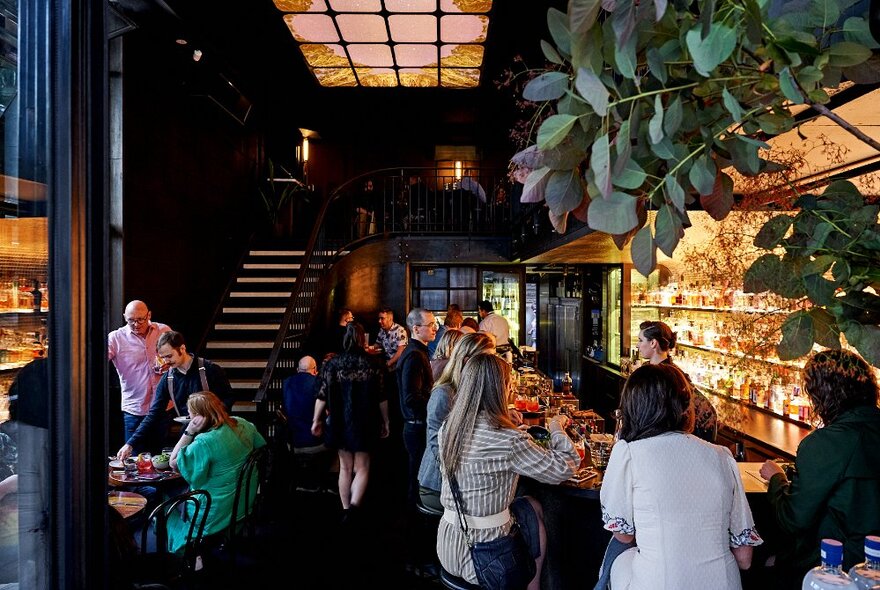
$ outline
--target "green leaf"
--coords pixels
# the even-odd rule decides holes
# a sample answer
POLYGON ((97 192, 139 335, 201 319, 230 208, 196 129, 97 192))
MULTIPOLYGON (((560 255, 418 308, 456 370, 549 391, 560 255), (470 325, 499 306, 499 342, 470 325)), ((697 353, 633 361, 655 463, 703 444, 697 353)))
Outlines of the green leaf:
POLYGON ((631 258, 634 266, 639 273, 646 277, 656 268, 656 246, 652 237, 650 225, 644 225, 635 235, 632 240, 631 247, 631 258))
POLYGON ((674 209, 666 204, 662 204, 659 209, 654 224, 655 243, 665 255, 672 257, 675 249, 684 233, 682 226, 680 217, 676 214, 674 209))
POLYGON ((753 143, 749 142, 743 135, 736 135, 733 139, 727 140, 724 143, 730 151, 734 167, 740 172, 748 176, 752 176, 757 175, 760 171, 760 159, 758 153, 759 147, 753 143))
POLYGON ((665 84, 667 80, 667 73, 665 60, 659 51, 655 48, 649 48, 646 54, 646 57, 650 72, 653 76, 663 84, 665 84))
POLYGON ((710 77, 713 70, 730 56, 736 44, 737 34, 735 30, 718 23, 713 23, 709 34, 704 40, 701 36, 700 27, 695 27, 686 33, 686 43, 693 59, 695 69, 702 77, 710 77))
POLYGON ((683 110, 680 96, 676 96, 668 105, 665 112, 663 124, 663 128, 667 136, 673 136, 682 124, 683 110))
POLYGON ((540 102, 548 100, 555 100, 563 96, 568 88, 569 82, 568 75, 563 72, 551 71, 542 74, 530 80, 523 90, 523 98, 530 101, 536 102, 540 102))
POLYGON ((610 234, 624 234, 638 225, 638 217, 636 208, 637 198, 622 192, 614 192, 606 198, 593 199, 589 205, 588 216, 588 224, 590 228, 610 234))
POLYGON ((824 275, 838 259, 834 256, 830 255, 823 255, 807 262, 802 269, 802 278, 812 274, 820 275, 824 275))
POLYGON ((546 167, 542 167, 534 170, 528 174, 525 182, 520 200, 523 203, 537 203, 543 201, 547 184, 552 170, 546 167))
POLYGON ((781 268, 777 283, 773 289, 774 292, 788 299, 797 299, 806 296, 807 292, 802 277, 802 268, 805 262, 804 258, 786 253, 781 260, 781 268))
POLYGON ((644 184, 646 177, 646 173, 635 159, 628 159, 623 172, 612 174, 612 182, 614 186, 629 190, 634 190, 639 188, 644 184))
POLYGON ((662 99, 661 95, 657 94, 654 101, 654 113, 649 122, 649 136, 652 144, 657 144, 664 138, 663 127, 663 121, 664 113, 662 99))
POLYGON ((569 0, 568 9, 570 30, 575 35, 580 35, 584 34, 596 23, 601 5, 600 0, 569 0))
POLYGON ((547 14, 548 28, 558 51, 565 55, 571 55, 571 34, 568 28, 568 16, 564 13, 555 8, 550 7, 547 14))
POLYGON ((799 311, 790 315, 782 325, 782 340, 777 346, 777 351, 778 355, 781 360, 791 360, 799 358, 807 354, 811 351, 813 343, 813 337, 812 318, 807 312, 799 311))
POLYGON ((560 65, 564 65, 564 60, 550 43, 544 40, 541 40, 540 43, 542 51, 546 59, 552 63, 560 65))
POLYGON ((775 45, 782 48, 791 55, 816 57, 820 53, 816 45, 816 39, 810 35, 809 40, 800 41, 792 37, 785 37, 779 38, 774 41, 775 45))
POLYGON ((780 87, 785 97, 795 104, 802 104, 804 101, 803 96, 798 88, 795 80, 791 73, 790 69, 787 66, 781 70, 779 76, 780 87))
POLYGON ((859 64, 871 57, 872 53, 870 49, 861 44, 845 41, 833 44, 828 50, 829 60, 829 66, 844 67, 851 66, 859 64))
POLYGON ((823 76, 822 71, 813 66, 807 66, 798 70, 796 77, 797 81, 804 87, 810 87, 821 81, 823 76))
POLYGON ((753 262, 744 275, 743 282, 743 291, 751 293, 759 293, 771 290, 772 286, 776 284, 781 267, 780 259, 776 255, 770 254, 764 254, 753 262))
POLYGON ((754 240, 754 245, 760 248, 770 250, 778 246, 789 230, 794 221, 794 217, 787 215, 779 215, 766 222, 757 235, 754 240))
POLYGON ((630 134, 630 121, 626 120, 621 124, 614 142, 617 157, 614 162, 612 169, 612 176, 614 177, 623 173, 631 159, 631 154, 632 150, 630 134))
POLYGON ((773 135, 777 135, 788 131, 792 129, 794 124, 794 118, 790 115, 786 114, 768 113, 757 117, 757 121, 763 131, 768 134, 773 135))
POLYGON ((823 28, 827 28, 836 23, 840 15, 840 10, 837 0, 812 0, 810 7, 811 16, 815 19, 813 21, 823 28))
POLYGON ((732 208, 734 203, 733 190, 733 182, 730 176, 718 170, 716 175, 711 194, 700 196, 700 203, 702 207, 714 220, 719 221, 725 218, 732 208))
POLYGON ((716 172, 716 168, 712 159, 704 155, 695 159, 689 172, 689 179, 691 184, 700 195, 708 195, 712 193, 715 184, 716 172))
POLYGON ((609 98, 609 92, 598 76, 592 71, 585 68, 578 68, 575 80, 575 88, 593 109, 597 115, 604 117, 607 113, 609 98))
POLYGON ((604 134, 594 142, 592 149, 590 160, 590 168, 593 173, 595 182, 603 198, 607 198, 611 193, 612 187, 610 169, 610 151, 608 134, 604 134))
POLYGON ((733 97, 725 86, 722 90, 723 104, 736 122, 741 122, 743 117, 744 113, 737 99, 733 97))
POLYGON ((818 250, 823 248, 826 240, 831 232, 834 228, 830 223, 824 222, 820 222, 816 227, 807 244, 807 246, 800 255, 807 257, 810 256, 818 250))
POLYGON ((651 150, 656 156, 665 160, 671 160, 675 158, 674 146, 668 137, 663 137, 659 143, 650 146, 651 150))
POLYGON ((545 192, 545 200, 551 212, 560 216, 565 213, 574 210, 580 203, 584 197, 582 188, 575 170, 560 171, 553 171, 549 179, 545 192))
POLYGON ((759 45, 762 41, 762 28, 763 22, 761 10, 756 0, 744 0, 746 23, 746 34, 749 41, 755 45, 759 45))
POLYGON ((813 308, 808 312, 812 321, 813 335, 814 341, 825 348, 840 349, 840 330, 833 315, 823 308, 813 308))
POLYGON ((667 174, 664 180, 666 195, 669 201, 674 205, 676 209, 683 212, 685 207, 685 194, 678 181, 673 174, 667 174))
POLYGON ((538 133, 537 141, 539 149, 546 150, 558 145, 567 135, 578 118, 571 115, 552 115, 542 123, 538 133))
POLYGON ((876 367, 880 367, 880 327, 873 325, 863 325, 852 322, 847 324, 844 333, 848 343, 854 347, 865 360, 876 367))
POLYGON ((836 288, 834 283, 825 279, 821 275, 815 274, 811 274, 803 277, 803 284, 810 299, 814 303, 821 306, 827 306, 832 302, 836 288))
POLYGON ((837 284, 842 284, 848 282, 851 275, 850 265, 847 260, 837 259, 832 267, 832 276, 837 284))
POLYGON ((869 25, 866 19, 861 17, 851 17, 845 20, 842 28, 845 40, 863 45, 869 48, 874 49, 880 48, 880 44, 871 34, 869 25))
POLYGON ((716 0, 703 0, 701 9, 700 10, 701 34, 701 39, 706 39, 710 33, 711 27, 715 13, 716 0))
POLYGON ((630 36, 629 40, 623 45, 615 44, 614 49, 614 60, 617 66, 619 73, 627 79, 634 80, 637 63, 636 48, 637 36, 630 36))

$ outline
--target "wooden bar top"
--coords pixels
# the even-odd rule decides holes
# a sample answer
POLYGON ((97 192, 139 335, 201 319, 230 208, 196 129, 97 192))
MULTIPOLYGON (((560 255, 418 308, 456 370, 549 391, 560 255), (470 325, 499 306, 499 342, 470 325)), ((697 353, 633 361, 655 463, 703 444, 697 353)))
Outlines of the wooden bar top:
POLYGON ((805 425, 801 425, 761 411, 744 404, 710 394, 708 396, 718 412, 719 416, 736 416, 741 417, 737 424, 731 422, 725 422, 726 426, 736 432, 741 433, 743 437, 779 452, 782 459, 793 460, 796 455, 798 444, 813 430, 805 425))

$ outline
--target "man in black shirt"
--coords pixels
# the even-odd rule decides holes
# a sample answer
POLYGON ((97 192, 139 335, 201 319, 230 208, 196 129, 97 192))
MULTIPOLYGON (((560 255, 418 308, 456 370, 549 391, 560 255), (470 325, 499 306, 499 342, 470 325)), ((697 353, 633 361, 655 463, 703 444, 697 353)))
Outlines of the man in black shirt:
MULTIPOLYGON (((183 336, 177 331, 168 331, 160 336, 157 346, 158 355, 168 367, 156 387, 155 397, 148 413, 137 429, 117 453, 118 459, 124 459, 131 455, 132 451, 144 436, 159 433, 167 437, 171 432, 170 426, 173 419, 179 416, 188 417, 188 412, 186 403, 190 394, 201 391, 211 391, 223 401, 227 411, 231 411, 233 396, 230 383, 222 367, 206 359, 200 358, 187 352, 183 336)), ((167 440, 171 447, 177 441, 167 440)))

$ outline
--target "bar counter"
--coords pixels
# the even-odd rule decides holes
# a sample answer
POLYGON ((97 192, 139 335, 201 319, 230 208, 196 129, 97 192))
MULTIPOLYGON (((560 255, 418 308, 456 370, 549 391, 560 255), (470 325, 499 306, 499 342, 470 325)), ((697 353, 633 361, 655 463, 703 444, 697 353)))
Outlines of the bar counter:
MULTIPOLYGON (((711 393, 706 394, 716 408, 721 422, 717 443, 728 446, 741 441, 746 443, 747 461, 780 458, 790 461, 794 459, 800 441, 813 430, 807 425, 793 421, 761 409, 711 393)), ((606 418, 606 424, 613 425, 610 415, 619 403, 619 396, 626 379, 618 370, 585 356, 588 379, 581 384, 581 408, 594 408, 606 418)))

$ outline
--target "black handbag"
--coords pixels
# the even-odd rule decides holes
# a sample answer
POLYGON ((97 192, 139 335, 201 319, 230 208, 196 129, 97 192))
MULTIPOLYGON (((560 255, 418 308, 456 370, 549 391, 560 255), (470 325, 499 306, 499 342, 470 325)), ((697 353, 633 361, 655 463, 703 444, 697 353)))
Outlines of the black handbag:
POLYGON ((488 542, 473 542, 469 533, 469 528, 462 509, 461 494, 455 478, 449 478, 459 522, 469 548, 478 581, 483 590, 524 590, 536 574, 536 563, 517 523, 513 523, 508 534, 488 542))

